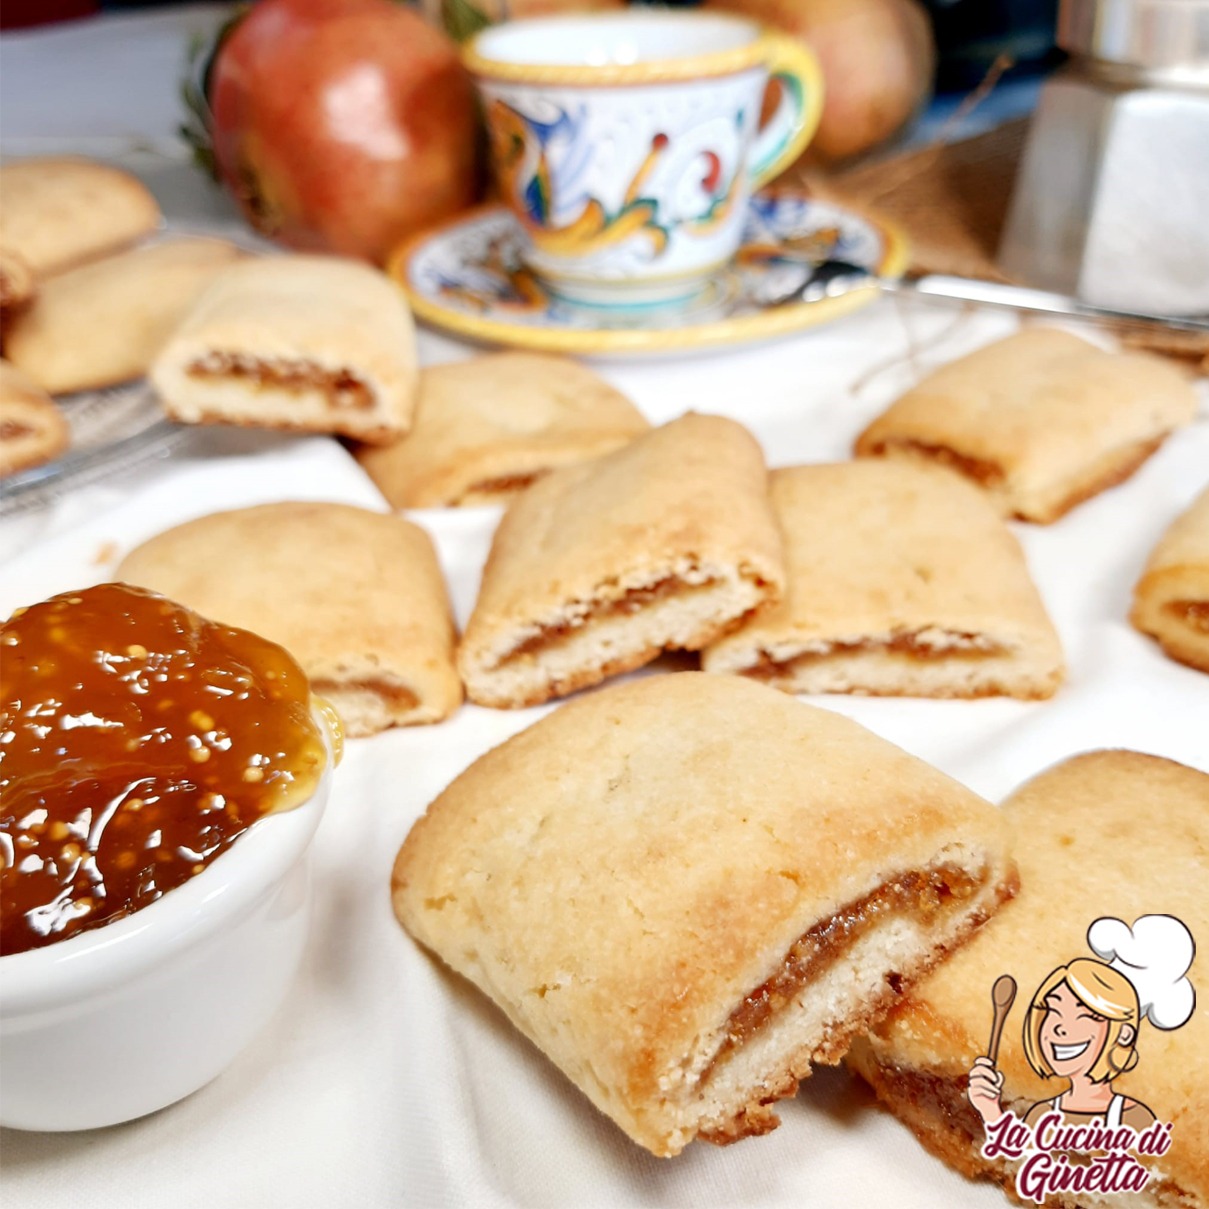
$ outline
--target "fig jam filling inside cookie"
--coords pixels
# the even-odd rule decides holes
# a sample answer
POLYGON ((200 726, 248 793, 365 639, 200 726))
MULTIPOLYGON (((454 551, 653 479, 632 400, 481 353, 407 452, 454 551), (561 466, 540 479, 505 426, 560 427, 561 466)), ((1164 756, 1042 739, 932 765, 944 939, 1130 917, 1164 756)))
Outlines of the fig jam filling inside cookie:
POLYGON ((547 471, 539 470, 533 472, 499 476, 477 482, 468 487, 463 495, 463 499, 479 496, 506 495, 523 490, 531 485, 547 471))
MULTIPOLYGON (((934 927, 960 915, 969 916, 969 925, 976 928, 1002 903, 1015 895, 1019 885, 1014 875, 995 889, 994 900, 970 917, 969 902, 987 889, 988 869, 973 872, 948 863, 928 869, 911 871, 881 884, 866 896, 848 904, 809 929, 792 946, 773 975, 745 997, 730 1015, 721 1044, 700 1077, 700 1085, 708 1085, 716 1075, 725 1081, 726 1062, 739 1059, 739 1049, 797 1009, 814 982, 827 977, 833 966, 848 958, 881 927, 892 926, 895 919, 906 916, 926 927, 934 927)), ((793 1067, 780 1082, 767 1086, 756 1102, 748 1102, 734 1118, 710 1123, 698 1136, 714 1145, 725 1145, 775 1128, 777 1121, 770 1107, 775 1101, 795 1094, 799 1083, 793 1067)), ((810 1055, 810 1062, 834 1063, 844 1054, 853 1036, 865 1027, 860 1019, 829 1026, 820 1045, 810 1055)), ((904 977, 893 970, 885 975, 885 991, 871 1008, 880 1012, 904 990, 904 977)), ((945 946, 911 971, 911 981, 927 971, 949 946, 945 946)))
POLYGON ((314 679, 311 686, 316 694, 326 699, 338 699, 347 694, 365 694, 386 702, 393 708, 400 711, 417 709, 420 704, 418 696, 407 687, 385 679, 362 678, 339 680, 334 679, 314 679))
POLYGON ((838 959, 872 928, 893 914, 908 913, 928 922, 969 900, 985 883, 985 871, 976 877, 955 866, 944 865, 925 871, 911 871, 894 880, 885 882, 866 896, 839 909, 833 916, 811 927, 790 949, 777 972, 744 998, 743 1002, 733 1011, 727 1025, 725 1039, 714 1059, 714 1063, 750 1038, 778 1012, 792 1004, 802 988, 838 959))
POLYGON ((22 259, 15 253, 5 248, 0 248, 0 310, 15 310, 29 301, 34 292, 34 285, 32 272, 22 259))
POLYGON ((201 379, 229 378, 253 383, 256 387, 297 392, 319 390, 331 407, 364 410, 374 407, 374 399, 370 388, 350 368, 329 369, 307 359, 266 358, 234 353, 213 352, 190 363, 186 371, 190 377, 201 379))
POLYGON ((761 649, 758 662, 743 670, 746 675, 765 680, 781 678, 830 657, 860 652, 899 655, 915 660, 946 660, 959 657, 979 658, 1004 655, 1004 648, 988 636, 967 632, 949 631, 930 626, 927 630, 893 633, 889 637, 851 640, 820 641, 815 647, 783 657, 776 656, 766 649, 761 649))
POLYGON ((1165 610, 1170 614, 1196 631, 1209 634, 1209 601, 1179 600, 1170 602, 1165 605, 1165 610))
POLYGON ((874 1075, 879 1091, 895 1103, 904 1105, 904 1112, 910 1122, 917 1125, 917 1135, 939 1153, 944 1160, 968 1177, 974 1177, 984 1170, 977 1156, 984 1136, 983 1123, 967 1097, 965 1076, 954 1078, 925 1071, 904 1069, 877 1061, 874 1075), (939 1127, 936 1132, 923 1133, 925 1119, 939 1127))
POLYGON ((1002 466, 995 462, 966 455, 948 446, 907 439, 880 442, 872 452, 885 453, 892 446, 914 453, 947 466, 983 487, 989 487, 1001 484, 1006 479, 1002 466))
POLYGON ((547 649, 568 638, 592 622, 619 616, 633 615, 654 604, 671 599, 682 599, 692 594, 705 592, 720 586, 719 579, 709 578, 688 580, 678 575, 668 575, 650 584, 627 589, 619 598, 591 603, 564 621, 543 625, 503 655, 499 661, 501 666, 509 660, 547 649))

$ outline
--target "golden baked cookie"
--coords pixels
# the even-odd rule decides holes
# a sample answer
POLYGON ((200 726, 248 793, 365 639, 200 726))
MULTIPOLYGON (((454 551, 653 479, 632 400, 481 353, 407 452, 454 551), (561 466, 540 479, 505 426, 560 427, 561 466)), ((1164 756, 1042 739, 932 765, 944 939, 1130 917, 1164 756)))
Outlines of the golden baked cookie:
POLYGON ((1016 540, 984 495, 955 476, 933 468, 890 459, 867 459, 841 464, 800 466, 772 471, 771 496, 785 539, 787 587, 780 603, 762 609, 702 653, 705 671, 741 673, 792 693, 836 692, 937 697, 1009 696, 1039 698, 1051 696, 1064 676, 1061 647, 1016 540))
POLYGON ((157 229, 162 218, 158 205, 148 190, 135 176, 105 164, 77 157, 38 157, 8 161, 0 167, 0 244, 17 252, 38 279, 122 248, 157 229))
POLYGON ((0 245, 0 321, 7 323, 17 311, 27 305, 35 295, 36 287, 32 271, 27 263, 15 250, 0 245))
POLYGON ((853 1035, 881 1016, 915 978, 963 940, 1012 892, 1014 876, 998 811, 954 781, 851 721, 740 678, 688 672, 640 678, 567 703, 471 765, 430 806, 403 843, 393 871, 395 912, 411 934, 495 1000, 516 1026, 635 1141, 659 1156, 675 1155, 695 1137, 728 1143, 776 1127, 773 1101, 792 1094, 815 1062, 837 1062, 853 1035))
POLYGON ((414 426, 406 438, 387 446, 360 448, 355 456, 386 498, 396 509, 505 503, 547 471, 611 452, 651 427, 628 399, 589 369, 570 358, 527 352, 500 352, 421 370, 414 426))
POLYGON ((356 261, 325 256, 284 255, 265 257, 227 268, 202 296, 153 365, 150 376, 170 417, 186 423, 223 423, 340 434, 371 442, 390 442, 410 429, 415 400, 417 361, 413 320, 403 294, 382 272, 356 261))
POLYGON ((746 429, 729 419, 690 413, 599 459, 554 471, 530 487, 506 512, 496 532, 477 601, 459 649, 458 664, 470 700, 486 705, 517 708, 562 696, 648 662, 666 648, 700 649, 762 603, 779 597, 784 579, 780 534, 767 497, 767 474, 759 447, 746 429))
POLYGON ((1209 673, 1209 489, 1208 485, 1194 502, 1171 524, 1150 556, 1142 577, 1136 586, 1131 620, 1137 629, 1156 638, 1169 657, 1209 673))
POLYGON ((866 428, 855 445, 858 455, 922 459, 947 466, 983 488, 1004 514, 1041 523, 1053 522, 1079 503, 1128 478, 1173 430, 1192 421, 1198 403, 1184 372, 1160 357, 1143 353, 1108 353, 1064 331, 1035 327, 988 346, 931 373, 866 428))
POLYGON ((1021 1164, 982 1157, 985 1123, 967 1096, 967 1078, 990 1043, 993 985, 1002 974, 1013 976, 1019 989, 1004 1030, 995 1067, 1003 1076, 1000 1107, 1033 1124, 1051 1110, 1077 1125, 1084 1115, 1070 1110, 1068 1094, 1080 1061, 1091 1069, 1105 1100, 1116 1099, 1123 1123, 1174 1122, 1170 1150, 1154 1166, 1145 1192, 1111 1196, 1085 1192, 1045 1203, 1089 1209, 1125 1204, 1163 1208, 1209 1204, 1209 893, 1209 849, 1205 841, 1209 805, 1209 775, 1175 762, 1129 751, 1098 751, 1073 757, 1033 778, 1009 798, 1002 809, 1015 833, 1020 892, 959 952, 916 986, 897 1010, 849 1053, 848 1062, 872 1084, 883 1103, 909 1126, 927 1148, 965 1175, 999 1180, 1011 1191, 1021 1164), (1093 952, 1091 924, 1102 918, 1123 921, 1109 930, 1132 930, 1138 951, 1120 954, 1136 971, 1153 964, 1158 948, 1143 940, 1142 916, 1173 915, 1191 932, 1196 951, 1188 970, 1173 947, 1174 964, 1127 1008, 1130 985, 1121 963, 1105 975, 1108 953, 1093 952), (1095 1027, 1096 1009, 1085 1004, 1093 991, 1102 1021, 1133 1019, 1134 1039, 1086 1036, 1074 1030, 1095 1027), (1055 1038, 1036 1045, 1030 1064, 1024 1036, 1032 1024, 1040 1028, 1051 1006, 1056 1012, 1055 1038), (1185 972, 1200 1000, 1189 1019, 1185 1014, 1189 993, 1175 984, 1185 972), (1064 1034, 1070 1043, 1063 1056, 1051 1046, 1064 1034), (1076 990, 1059 985, 1073 975, 1076 990))
POLYGON ((314 692, 333 703, 349 735, 364 736, 392 726, 441 721, 459 706, 463 693, 453 665, 454 630, 445 585, 431 540, 423 530, 398 517, 335 503, 282 502, 208 515, 163 532, 128 553, 117 569, 117 578, 159 592, 215 620, 261 634, 289 650, 309 675, 314 692))
POLYGON ((234 245, 223 240, 200 237, 172 237, 97 260, 42 281, 35 302, 13 318, 5 333, 6 356, 53 395, 104 387, 141 377, 194 302, 219 271, 245 255, 234 245))
POLYGON ((47 462, 65 451, 70 441, 70 428, 52 398, 6 360, 0 360, 0 477, 47 462))

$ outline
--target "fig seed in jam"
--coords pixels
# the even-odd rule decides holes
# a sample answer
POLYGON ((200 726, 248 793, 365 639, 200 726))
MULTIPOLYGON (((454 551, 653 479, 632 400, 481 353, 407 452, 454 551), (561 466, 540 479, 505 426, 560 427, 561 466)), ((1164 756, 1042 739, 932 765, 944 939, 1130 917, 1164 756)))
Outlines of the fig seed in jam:
POLYGON ((19 611, 0 628, 0 955, 45 946, 135 912, 198 874, 262 815, 299 804, 314 791, 328 758, 306 676, 286 650, 247 631, 217 625, 154 593, 122 584, 106 584, 62 595, 19 611))

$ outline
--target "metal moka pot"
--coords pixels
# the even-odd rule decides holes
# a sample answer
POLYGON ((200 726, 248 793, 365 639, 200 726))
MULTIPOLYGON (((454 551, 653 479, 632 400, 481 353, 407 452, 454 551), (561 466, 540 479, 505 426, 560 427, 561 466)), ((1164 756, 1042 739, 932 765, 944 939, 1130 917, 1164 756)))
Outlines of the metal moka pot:
POLYGON ((1028 285, 1071 295, 1099 306, 1172 315, 1209 314, 1209 0, 1061 0, 1057 41, 1073 58, 1045 83, 1032 123, 999 251, 999 263, 1007 275, 1028 285))

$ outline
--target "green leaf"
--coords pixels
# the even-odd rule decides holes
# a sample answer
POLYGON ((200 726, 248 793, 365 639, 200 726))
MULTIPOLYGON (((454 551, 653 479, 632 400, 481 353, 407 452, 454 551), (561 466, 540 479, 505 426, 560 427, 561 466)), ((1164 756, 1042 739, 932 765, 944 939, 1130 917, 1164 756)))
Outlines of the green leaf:
POLYGON ((491 19, 480 9, 476 7, 468 0, 442 0, 441 9, 443 22, 449 34, 459 42, 465 41, 481 30, 492 24, 491 19))
POLYGON ((240 5, 232 16, 223 22, 211 36, 196 34, 190 41, 187 52, 185 75, 180 84, 180 95, 185 111, 184 121, 178 126, 178 132, 192 150, 194 162, 215 181, 219 179, 217 162, 214 154, 211 126, 211 113, 208 101, 211 74, 218 55, 224 43, 250 9, 250 5, 240 5))

